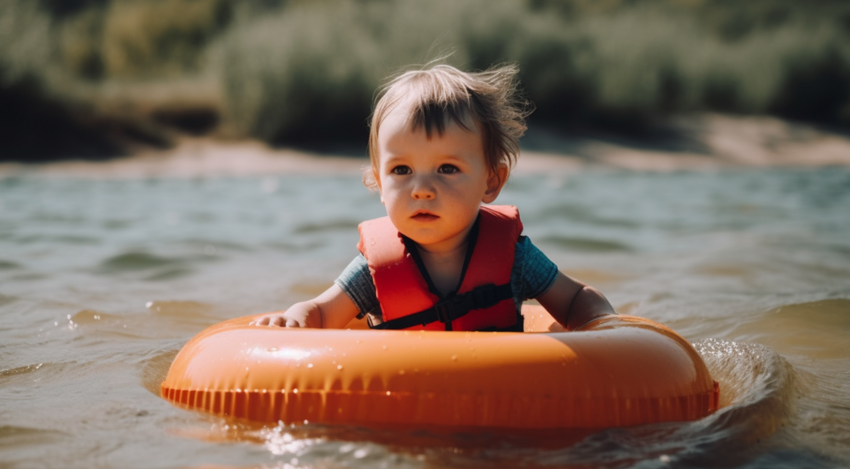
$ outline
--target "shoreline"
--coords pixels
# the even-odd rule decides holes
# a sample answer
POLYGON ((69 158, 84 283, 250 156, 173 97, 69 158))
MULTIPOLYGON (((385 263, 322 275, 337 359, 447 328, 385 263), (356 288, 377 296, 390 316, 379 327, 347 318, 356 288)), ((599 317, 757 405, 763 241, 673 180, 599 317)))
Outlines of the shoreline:
MULTIPOLYGON (((523 147, 514 174, 575 172, 592 168, 658 172, 747 168, 850 166, 850 135, 824 130, 811 125, 791 122, 771 117, 744 117, 714 114, 673 118, 664 125, 663 136, 644 140, 631 140, 619 137, 565 134, 546 129, 532 128, 521 142, 523 147)), ((140 151, 133 155, 98 161, 68 160, 44 163, 0 163, 0 177, 30 176, 135 179, 171 177, 175 178, 328 174, 352 175, 361 173, 369 163, 367 158, 321 154, 286 148, 272 148, 262 142, 252 141, 223 142, 208 138, 185 138, 171 149, 140 151)))

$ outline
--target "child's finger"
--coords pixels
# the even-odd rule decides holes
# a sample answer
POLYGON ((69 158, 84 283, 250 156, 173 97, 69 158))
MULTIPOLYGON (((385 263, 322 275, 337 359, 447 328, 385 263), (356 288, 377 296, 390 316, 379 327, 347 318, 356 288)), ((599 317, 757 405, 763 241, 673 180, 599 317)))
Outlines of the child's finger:
POLYGON ((256 320, 250 322, 249 325, 254 326, 263 326, 268 325, 269 317, 265 317, 260 319, 256 320))

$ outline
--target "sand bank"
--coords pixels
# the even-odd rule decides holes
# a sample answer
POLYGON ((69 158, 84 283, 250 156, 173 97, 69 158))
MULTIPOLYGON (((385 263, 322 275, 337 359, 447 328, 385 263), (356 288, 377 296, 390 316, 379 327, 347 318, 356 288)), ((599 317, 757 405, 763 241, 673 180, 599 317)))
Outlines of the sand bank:
MULTIPOLYGON (((523 141, 523 150, 515 173, 554 172, 571 172, 594 167, 602 167, 642 171, 665 171, 760 167, 809 167, 850 164, 850 135, 769 117, 742 117, 712 114, 673 118, 653 137, 641 140, 595 135, 564 134, 552 130, 530 129, 523 141)), ((291 174, 359 174, 368 164, 367 158, 311 153, 299 150, 271 148, 259 141, 223 142, 210 139, 187 139, 171 149, 162 151, 141 151, 134 155, 103 161, 71 160, 42 164, 0 163, 0 177, 27 174, 45 176, 109 178, 204 177, 227 176, 257 176, 291 174)))

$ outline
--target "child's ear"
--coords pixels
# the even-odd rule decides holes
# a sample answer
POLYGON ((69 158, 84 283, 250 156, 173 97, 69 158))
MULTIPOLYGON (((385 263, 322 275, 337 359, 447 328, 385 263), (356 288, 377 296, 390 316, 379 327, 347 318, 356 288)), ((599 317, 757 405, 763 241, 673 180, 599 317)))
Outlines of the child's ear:
POLYGON ((490 171, 487 182, 487 188, 481 202, 488 203, 495 201, 507 180, 509 172, 506 164, 500 164, 495 171, 490 171))

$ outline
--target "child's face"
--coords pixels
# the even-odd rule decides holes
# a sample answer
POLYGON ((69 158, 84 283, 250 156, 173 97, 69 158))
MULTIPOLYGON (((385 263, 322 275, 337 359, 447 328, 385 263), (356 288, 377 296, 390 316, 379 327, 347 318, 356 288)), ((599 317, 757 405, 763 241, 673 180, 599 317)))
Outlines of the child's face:
POLYGON ((458 248, 463 243, 477 216, 481 201, 487 203, 495 200, 507 175, 506 167, 501 178, 491 172, 486 165, 481 135, 471 119, 466 124, 472 131, 466 130, 449 120, 442 135, 435 131, 427 139, 424 127, 412 132, 407 118, 409 114, 406 108, 400 106, 388 114, 381 124, 377 140, 378 160, 378 172, 375 177, 379 187, 382 201, 390 218, 398 230, 428 251, 446 251, 458 248))

